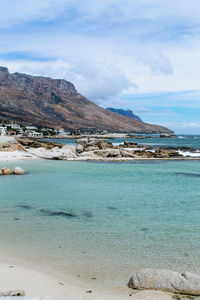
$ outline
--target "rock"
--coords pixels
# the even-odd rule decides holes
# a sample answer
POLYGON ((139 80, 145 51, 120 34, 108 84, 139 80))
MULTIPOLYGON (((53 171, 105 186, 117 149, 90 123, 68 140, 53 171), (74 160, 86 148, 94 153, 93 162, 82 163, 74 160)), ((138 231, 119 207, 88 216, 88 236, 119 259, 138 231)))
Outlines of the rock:
POLYGON ((83 146, 83 147, 87 145, 88 143, 88 138, 80 138, 82 139, 77 139, 77 144, 79 144, 83 146))
POLYGON ((133 289, 138 289, 159 290, 171 292, 174 292, 182 294, 194 295, 196 296, 200 295, 200 276, 187 272, 181 274, 170 270, 148 269, 142 269, 132 276, 129 281, 128 286, 133 289))
POLYGON ((152 152, 143 150, 137 150, 133 152, 135 153, 133 154, 137 155, 138 158, 141 158, 139 157, 144 158, 153 158, 154 156, 154 154, 152 152))
POLYGON ((139 143, 128 142, 130 141, 124 141, 124 144, 121 145, 125 148, 140 148, 144 146, 137 144, 139 143))
POLYGON ((178 152, 174 150, 161 149, 157 149, 154 153, 154 157, 157 158, 165 158, 178 157, 182 157, 182 155, 178 152))
POLYGON ((46 149, 46 150, 50 150, 55 147, 62 148, 63 146, 64 145, 59 143, 46 141, 44 140, 40 140, 32 138, 23 138, 19 137, 21 138, 16 138, 16 139, 23 147, 32 148, 40 148, 42 147, 46 149))
POLYGON ((162 134, 158 137, 163 138, 175 138, 178 137, 174 134, 162 134))
POLYGON ((13 171, 13 174, 18 175, 22 175, 26 173, 24 169, 20 167, 15 167, 13 171))
POLYGON ((26 151, 24 147, 20 144, 16 144, 14 145, 10 145, 12 146, 8 147, 6 151, 12 152, 15 151, 26 151))
POLYGON ((137 158, 137 156, 132 152, 127 150, 121 149, 120 148, 120 153, 122 157, 133 158, 137 158))
POLYGON ((104 158, 106 158, 113 157, 111 158, 117 157, 121 157, 121 154, 119 149, 107 149, 105 150, 100 150, 94 151, 94 155, 95 154, 104 158))
POLYGON ((14 290, 16 291, 12 291, 4 292, 5 293, 0 292, 0 296, 6 297, 13 296, 25 296, 25 292, 22 290, 14 290))
POLYGON ((82 138, 77 140, 77 146, 78 152, 76 153, 81 153, 85 151, 106 150, 105 149, 109 148, 113 148, 113 147, 112 143, 108 142, 104 139, 92 138, 82 138))
POLYGON ((5 167, 1 169, 2 176, 3 175, 9 175, 13 174, 12 170, 8 169, 10 168, 5 167))
POLYGON ((83 145, 79 144, 76 146, 76 153, 79 154, 83 152, 84 152, 84 148, 83 145))

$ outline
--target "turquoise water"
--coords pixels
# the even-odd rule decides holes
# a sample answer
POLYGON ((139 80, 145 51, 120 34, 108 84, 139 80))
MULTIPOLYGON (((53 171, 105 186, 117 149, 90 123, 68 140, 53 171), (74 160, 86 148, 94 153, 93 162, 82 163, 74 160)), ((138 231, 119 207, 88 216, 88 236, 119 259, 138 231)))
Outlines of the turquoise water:
MULTIPOLYGON (((95 285, 117 286, 127 283, 130 276, 134 271, 143 267, 168 268, 181 271, 188 270, 200 273, 200 241, 199 237, 200 219, 200 161, 176 161, 121 163, 104 163, 49 161, 37 161, 10 162, 5 165, 12 167, 19 165, 27 170, 29 174, 22 176, 0 176, 0 254, 9 257, 15 257, 15 261, 23 262, 29 265, 34 264, 41 268, 65 275, 70 275, 77 278, 95 285), (55 214, 62 211, 67 212, 67 216, 55 214)), ((5 163, 0 162, 0 167, 4 167, 5 163)))
MULTIPOLYGON (((187 147, 191 148, 198 149, 200 150, 200 135, 179 135, 175 138, 157 138, 155 134, 155 137, 150 139, 141 139, 129 138, 123 139, 110 139, 109 141, 113 143, 123 143, 125 139, 126 140, 132 142, 146 145, 150 145, 154 147, 164 147, 162 146, 171 147, 177 147, 175 148, 183 147, 187 147)), ((76 144, 76 141, 72 139, 48 139, 48 140, 61 143, 64 144, 76 144)))
MULTIPOLYGON (((141 144, 153 146, 151 147, 176 147, 174 148, 187 147, 197 149, 199 149, 200 151, 200 135, 179 135, 175 138, 159 138, 141 139, 131 139, 133 138, 128 139, 129 141, 141 144)), ((108 140, 111 142, 116 143, 120 143, 124 141, 124 139, 115 139, 113 140, 108 140)))

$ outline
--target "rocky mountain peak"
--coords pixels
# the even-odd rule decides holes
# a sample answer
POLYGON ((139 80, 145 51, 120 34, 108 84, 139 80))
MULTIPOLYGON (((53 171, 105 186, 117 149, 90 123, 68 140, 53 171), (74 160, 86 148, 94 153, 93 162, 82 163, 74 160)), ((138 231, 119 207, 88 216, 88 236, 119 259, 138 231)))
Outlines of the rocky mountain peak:
POLYGON ((159 126, 149 124, 114 113, 98 106, 77 92, 73 84, 63 79, 52 79, 48 77, 34 76, 18 73, 10 74, 7 68, 0 66, 0 120, 14 121, 26 125, 32 124, 43 127, 62 128, 73 131, 79 130, 83 131, 104 130, 113 132, 164 133, 172 132, 169 129, 159 126))

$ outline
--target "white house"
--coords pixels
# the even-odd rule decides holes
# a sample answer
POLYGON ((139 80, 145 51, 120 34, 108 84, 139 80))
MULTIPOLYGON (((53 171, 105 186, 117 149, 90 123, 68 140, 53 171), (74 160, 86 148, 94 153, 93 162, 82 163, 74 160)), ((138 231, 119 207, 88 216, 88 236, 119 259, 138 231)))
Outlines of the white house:
POLYGON ((21 128, 19 124, 9 124, 12 129, 20 130, 21 128))
POLYGON ((31 137, 43 137, 43 133, 36 132, 34 131, 30 131, 32 132, 28 132, 28 136, 31 137))
POLYGON ((38 130, 38 127, 34 126, 30 125, 32 126, 26 126, 26 129, 29 130, 34 130, 32 131, 37 130, 38 130))
POLYGON ((6 134, 6 127, 3 127, 1 124, 0 126, 0 134, 1 136, 5 136, 6 134))
POLYGON ((69 132, 65 132, 64 130, 56 130, 56 134, 59 136, 65 136, 69 134, 69 132))

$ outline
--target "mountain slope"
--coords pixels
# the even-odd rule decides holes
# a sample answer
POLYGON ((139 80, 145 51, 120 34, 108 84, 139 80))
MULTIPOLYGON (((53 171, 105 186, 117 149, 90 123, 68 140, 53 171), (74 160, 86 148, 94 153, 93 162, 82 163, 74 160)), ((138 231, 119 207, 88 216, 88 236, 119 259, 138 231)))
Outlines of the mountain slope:
POLYGON ((150 133, 159 132, 171 132, 166 128, 148 124, 119 115, 101 108, 77 92, 73 84, 65 80, 34 76, 18 73, 10 74, 7 68, 0 66, 0 119, 18 122, 25 125, 30 124, 73 130, 82 129, 100 129, 107 130, 111 132, 146 132, 150 133))
POLYGON ((105 108, 108 110, 119 114, 130 118, 136 120, 140 121, 142 122, 141 118, 133 113, 132 110, 119 109, 108 107, 109 108, 105 108))

